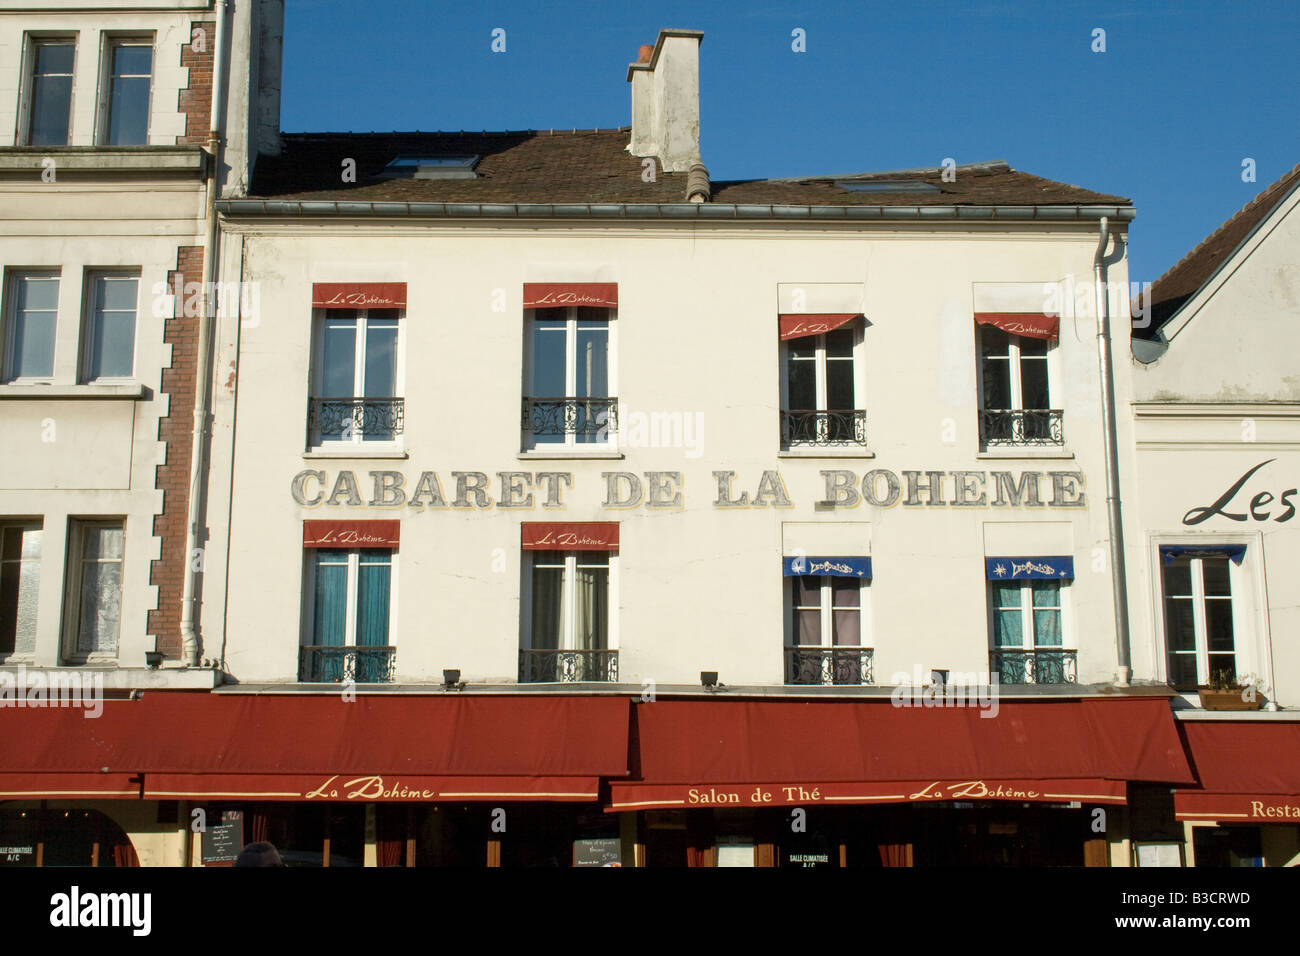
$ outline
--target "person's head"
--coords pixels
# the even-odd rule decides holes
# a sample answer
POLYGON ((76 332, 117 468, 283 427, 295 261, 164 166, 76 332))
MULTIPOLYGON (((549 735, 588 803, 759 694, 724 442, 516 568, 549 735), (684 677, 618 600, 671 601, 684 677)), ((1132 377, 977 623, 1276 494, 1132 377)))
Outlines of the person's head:
POLYGON ((281 867, 286 866, 276 849, 270 842, 256 842, 246 845, 239 855, 235 863, 235 867, 281 867))

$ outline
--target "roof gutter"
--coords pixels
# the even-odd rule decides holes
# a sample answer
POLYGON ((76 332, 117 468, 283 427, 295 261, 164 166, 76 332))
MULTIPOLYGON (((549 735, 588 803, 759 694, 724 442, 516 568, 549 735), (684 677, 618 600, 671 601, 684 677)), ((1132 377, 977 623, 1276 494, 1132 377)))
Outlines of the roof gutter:
POLYGON ((319 218, 328 217, 373 218, 590 219, 675 220, 856 221, 927 222, 931 221, 1066 222, 1108 220, 1130 222, 1137 213, 1133 206, 1082 205, 976 206, 813 206, 756 204, 696 203, 637 204, 633 203, 479 203, 300 201, 260 199, 229 199, 216 202, 217 211, 225 217, 254 217, 265 216, 319 218))

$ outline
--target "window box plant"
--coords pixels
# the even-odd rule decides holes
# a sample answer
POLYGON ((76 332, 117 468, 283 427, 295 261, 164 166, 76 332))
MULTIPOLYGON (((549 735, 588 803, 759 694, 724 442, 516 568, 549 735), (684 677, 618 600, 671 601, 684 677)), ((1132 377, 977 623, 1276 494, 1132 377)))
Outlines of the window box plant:
POLYGON ((1197 686, 1201 707, 1206 710, 1217 711, 1252 711, 1260 709, 1262 703, 1261 686, 1253 674, 1234 677, 1227 669, 1214 672, 1208 685, 1197 686))

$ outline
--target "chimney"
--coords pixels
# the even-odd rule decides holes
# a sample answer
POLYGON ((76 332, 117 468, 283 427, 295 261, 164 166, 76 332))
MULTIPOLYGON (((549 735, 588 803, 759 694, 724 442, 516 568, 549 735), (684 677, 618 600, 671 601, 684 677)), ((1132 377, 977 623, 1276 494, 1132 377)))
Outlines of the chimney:
POLYGON ((629 65, 627 79, 632 85, 632 138, 628 148, 633 155, 640 157, 655 156, 664 172, 687 172, 700 161, 699 138, 699 48, 703 35, 702 31, 671 29, 660 30, 655 46, 641 46, 638 62, 629 65))

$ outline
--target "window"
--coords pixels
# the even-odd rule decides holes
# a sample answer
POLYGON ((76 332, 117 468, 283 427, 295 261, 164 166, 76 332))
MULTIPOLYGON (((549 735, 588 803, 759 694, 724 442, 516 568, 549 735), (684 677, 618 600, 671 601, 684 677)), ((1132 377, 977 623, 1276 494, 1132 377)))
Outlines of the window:
POLYGON ((42 538, 42 521, 0 522, 0 656, 33 654, 35 647, 36 625, 42 538))
POLYGON ((404 427, 404 400, 399 396, 400 366, 400 309, 391 308, 325 309, 316 324, 314 392, 311 402, 309 442, 310 446, 394 442, 404 427))
POLYGON ((1055 350, 1048 339, 1011 334, 991 324, 978 327, 980 394, 980 439, 983 447, 1003 445, 1063 445, 1063 411, 1053 407, 1055 394, 1055 350))
POLYGON ((105 74, 100 83, 104 98, 101 102, 101 143, 114 146, 146 145, 148 141, 152 55, 152 40, 138 39, 111 39, 106 51, 105 74))
POLYGON ((391 607, 393 595, 394 552, 386 549, 319 549, 307 551, 307 616, 301 665, 302 681, 392 682, 395 658, 391 635, 391 607))
POLYGON ((993 650, 992 670, 1002 683, 1019 684, 1072 683, 1076 681, 1076 651, 1065 649, 1063 632, 1064 580, 1037 579, 1022 581, 990 580, 991 627, 993 650))
POLYGON ((1162 565, 1162 573, 1169 683, 1181 691, 1191 691, 1218 678, 1234 685, 1237 675, 1237 665, 1229 557, 1225 555, 1177 556, 1162 565))
POLYGON ((614 331, 609 309, 581 306, 530 309, 523 407, 523 450, 541 447, 579 448, 593 446, 611 447, 615 444, 617 399, 611 359, 614 331))
POLYGON ((27 144, 34 146, 60 146, 69 144, 69 138, 75 54, 75 41, 71 39, 41 39, 31 42, 31 52, 27 112, 27 144))
POLYGON ((91 275, 88 285, 87 327, 84 339, 83 381, 90 382, 107 379, 129 379, 133 376, 138 277, 123 275, 91 275))
POLYGON ((521 682, 586 681, 617 681, 617 650, 611 648, 611 576, 616 559, 607 551, 554 551, 536 550, 528 552, 527 563, 529 612, 524 647, 521 651, 521 682))
POLYGON ((862 356, 864 329, 860 320, 823 333, 786 339, 782 343, 782 444, 783 448, 866 445, 865 387, 862 356))
POLYGON ((10 278, 4 324, 4 381, 47 381, 53 378, 59 279, 57 275, 45 273, 16 274, 10 278))
MULTIPOLYGON (((786 682, 793 684, 872 684, 872 649, 867 645, 864 612, 868 588, 867 582, 857 577, 800 574, 787 576, 787 618, 786 682)), ((808 563, 813 570, 824 559, 811 559, 808 563)))
POLYGON ((121 521, 73 520, 71 527, 68 580, 71 591, 68 597, 67 657, 81 661, 94 656, 116 656, 120 629, 124 540, 124 525, 121 521))

